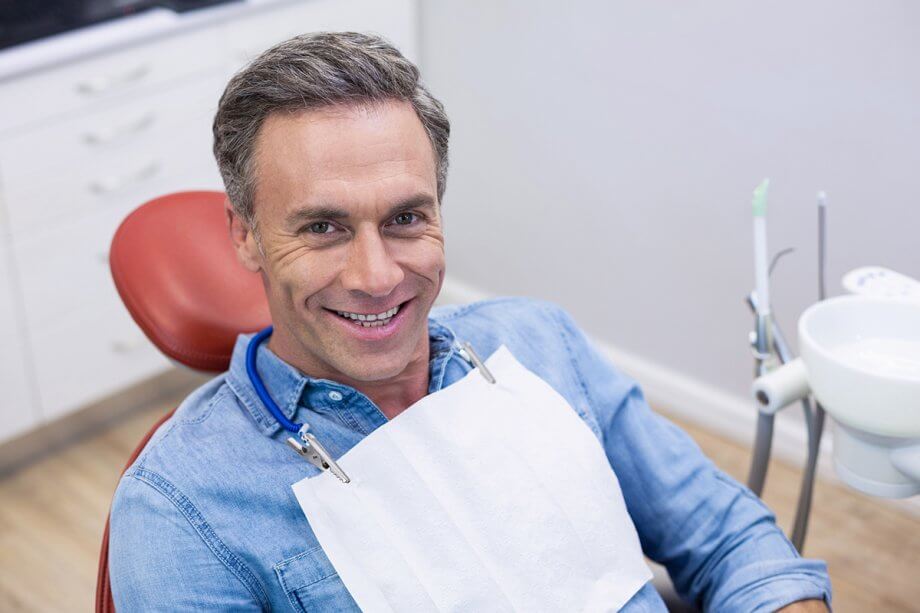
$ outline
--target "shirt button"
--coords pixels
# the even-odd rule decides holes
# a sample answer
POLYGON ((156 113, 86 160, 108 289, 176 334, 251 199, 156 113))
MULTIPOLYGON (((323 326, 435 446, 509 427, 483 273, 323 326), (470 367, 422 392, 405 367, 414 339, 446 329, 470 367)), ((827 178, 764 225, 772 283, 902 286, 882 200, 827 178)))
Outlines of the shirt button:
POLYGON ((330 399, 337 402, 342 400, 343 396, 339 391, 329 391, 328 395, 330 399))

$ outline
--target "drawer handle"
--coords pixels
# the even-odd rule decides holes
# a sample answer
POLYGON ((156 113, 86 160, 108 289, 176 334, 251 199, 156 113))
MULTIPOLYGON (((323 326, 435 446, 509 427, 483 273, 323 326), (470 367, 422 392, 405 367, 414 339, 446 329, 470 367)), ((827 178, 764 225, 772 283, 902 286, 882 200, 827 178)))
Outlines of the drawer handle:
POLYGON ((98 195, 107 195, 118 191, 152 177, 158 173, 160 169, 160 162, 153 161, 134 172, 123 175, 119 177, 109 177, 91 182, 89 186, 90 191, 98 195))
POLYGON ((76 86, 77 92, 84 95, 93 96, 100 95, 121 87, 127 86, 144 78, 150 71, 149 65, 141 65, 118 75, 102 76, 79 82, 76 86))
POLYGON ((99 130, 84 134, 83 139, 86 144, 93 146, 101 146, 108 145, 141 132, 153 125, 156 117, 155 113, 149 112, 135 120, 125 124, 107 129, 99 130))
POLYGON ((111 343, 111 347, 114 352, 122 355, 132 353, 144 346, 145 337, 139 335, 127 340, 116 340, 111 343))

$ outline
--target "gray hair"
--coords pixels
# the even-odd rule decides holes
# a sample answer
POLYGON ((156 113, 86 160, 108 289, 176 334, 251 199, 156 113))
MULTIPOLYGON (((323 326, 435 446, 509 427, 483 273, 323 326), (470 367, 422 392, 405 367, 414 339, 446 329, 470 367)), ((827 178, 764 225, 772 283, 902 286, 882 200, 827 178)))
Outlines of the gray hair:
POLYGON ((442 200, 446 185, 450 125, 442 104, 419 82, 419 69, 382 37, 352 32, 324 32, 297 36, 267 50, 231 78, 219 102, 213 125, 214 144, 213 149, 228 197, 236 213, 253 228, 253 200, 256 184, 254 163, 255 143, 263 121, 274 112, 306 110, 338 105, 371 104, 393 100, 410 102, 427 133, 435 156, 438 199, 442 200))

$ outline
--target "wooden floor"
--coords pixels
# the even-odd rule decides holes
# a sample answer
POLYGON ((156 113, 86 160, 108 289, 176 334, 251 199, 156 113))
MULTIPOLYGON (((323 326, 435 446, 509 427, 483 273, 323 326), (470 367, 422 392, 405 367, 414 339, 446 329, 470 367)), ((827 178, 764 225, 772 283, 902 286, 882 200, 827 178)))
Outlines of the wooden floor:
MULTIPOLYGON (((110 500, 120 468, 134 446, 158 416, 178 403, 176 398, 136 412, 117 425, 26 468, 0 481, 0 611, 91 611, 93 604, 99 542, 110 500)), ((833 581, 835 611, 842 612, 920 611, 920 519, 835 485, 819 482, 815 496, 815 508, 805 555, 827 559, 833 581)), ((787 529, 792 520, 799 483, 799 471, 775 462, 771 467, 765 501, 777 512, 780 523, 787 529)), ((744 478, 749 458, 747 449, 683 424, 715 463, 737 478, 744 478)))

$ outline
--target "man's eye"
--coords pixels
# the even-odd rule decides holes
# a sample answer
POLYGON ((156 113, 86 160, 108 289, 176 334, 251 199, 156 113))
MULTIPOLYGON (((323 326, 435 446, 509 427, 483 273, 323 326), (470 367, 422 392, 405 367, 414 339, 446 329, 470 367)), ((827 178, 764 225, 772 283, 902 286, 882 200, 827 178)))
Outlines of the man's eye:
POLYGON ((398 225, 408 225, 412 224, 416 217, 417 217, 415 213, 407 212, 398 214, 394 219, 394 223, 398 225))
POLYGON ((323 234, 330 233, 333 229, 333 225, 329 222, 314 222, 307 227, 307 229, 310 233, 319 234, 323 234))

